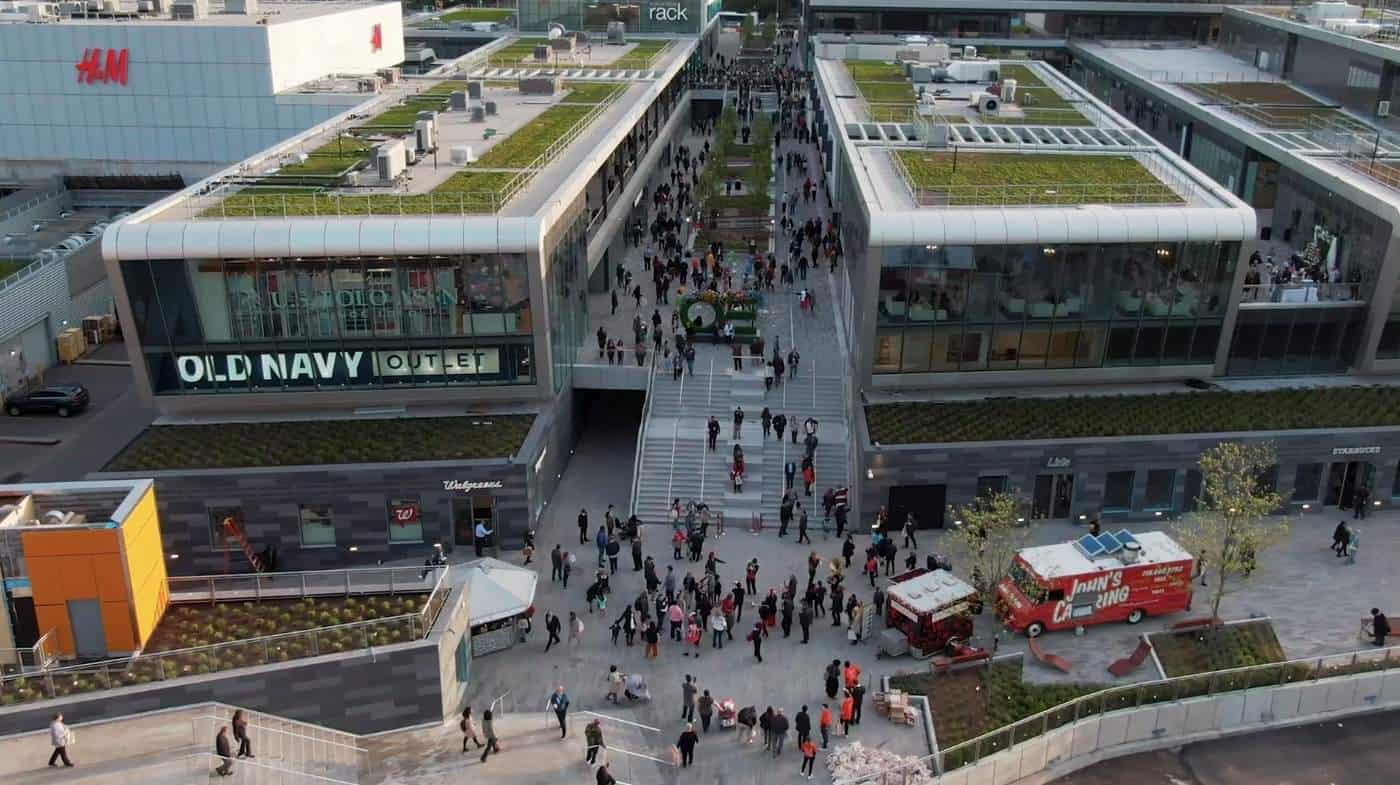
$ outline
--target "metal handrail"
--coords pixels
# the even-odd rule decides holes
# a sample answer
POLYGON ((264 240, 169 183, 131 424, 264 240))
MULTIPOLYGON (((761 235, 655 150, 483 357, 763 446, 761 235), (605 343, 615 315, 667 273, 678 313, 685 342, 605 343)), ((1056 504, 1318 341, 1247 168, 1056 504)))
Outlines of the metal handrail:
POLYGON ((292 770, 253 761, 246 758, 224 758, 214 753, 205 752, 191 754, 182 759, 191 769, 200 769, 212 771, 227 762, 238 767, 247 767, 277 775, 274 780, 279 783, 296 783, 298 778, 304 778, 328 785, 355 785, 346 781, 320 775, 292 770))
POLYGON ((76 689, 68 694, 175 679, 185 675, 194 675, 355 650, 371 648, 379 629, 408 623, 408 640, 417 640, 427 637, 450 592, 447 580, 449 567, 433 568, 439 571, 438 580, 423 607, 412 613, 297 631, 254 637, 202 646, 151 653, 141 653, 128 657, 47 669, 39 674, 15 674, 0 678, 0 691, 20 682, 38 681, 45 698, 63 697, 57 690, 54 677, 72 676, 75 688, 77 680, 86 676, 96 677, 89 689, 76 689), (219 661, 221 652, 244 652, 253 651, 253 662, 236 661, 230 664, 219 661), (310 638, 310 651, 298 655, 285 647, 273 652, 276 647, 310 638), (357 645, 345 646, 344 633, 359 633, 357 645), (335 634, 334 645, 322 651, 321 638, 335 634), (178 658, 193 658, 197 663, 178 670, 178 658), (177 669, 172 674, 166 667, 167 663, 176 663, 177 669), (154 663, 154 669, 142 667, 154 663))
MULTIPOLYGON (((301 729, 307 731, 296 735, 321 739, 331 737, 354 741, 361 738, 356 734, 311 723, 287 718, 283 716, 249 709, 243 709, 251 727, 262 729, 272 727, 269 723, 262 722, 260 718, 267 718, 279 725, 301 729)), ((205 708, 226 713, 225 721, 230 721, 234 712, 240 708, 220 703, 198 704, 195 708, 205 708)), ((342 741, 337 743, 343 746, 357 748, 356 744, 342 741)), ((208 716, 218 716, 213 714, 208 716)))
POLYGON ((54 188, 32 197, 20 204, 7 209, 0 217, 0 222, 6 221, 47 201, 61 197, 67 192, 64 188, 54 188))
POLYGON ((51 651, 49 647, 50 639, 57 634, 56 627, 41 635, 32 646, 20 648, 0 648, 0 656, 13 656, 18 662, 21 668, 27 667, 39 670, 46 670, 57 658, 56 654, 51 651))
POLYGON ((657 374, 656 363, 656 352, 652 352, 643 409, 637 435, 636 445, 634 451, 634 475, 631 490, 630 516, 636 516, 638 508, 638 501, 641 466, 644 451, 643 449, 647 423, 652 407, 654 383, 657 374))
POLYGON ((1337 654, 1212 671, 1106 688, 1071 700, 905 764, 844 781, 840 785, 882 781, 885 775, 909 770, 911 766, 923 767, 930 762, 940 774, 981 760, 983 745, 1004 736, 1012 743, 1001 745, 994 743, 988 753, 999 752, 1021 742, 1048 733, 1052 719, 1065 721, 1053 725, 1057 727, 1082 718, 1107 713, 1106 700, 1111 694, 1133 695, 1133 701, 1120 707, 1179 701, 1201 696, 1178 688, 1193 685, 1198 687, 1204 682, 1208 695, 1246 690, 1256 686, 1273 686, 1307 680, 1317 681, 1330 677, 1324 674, 1325 669, 1341 670, 1374 665, 1361 671, 1387 670, 1400 663, 1400 645, 1385 648, 1358 650, 1337 654), (1277 682, 1253 684, 1250 675, 1278 671, 1277 682), (1166 700, 1155 700, 1162 693, 1153 693, 1144 703, 1144 690, 1169 690, 1172 696, 1166 700), (950 767, 947 760, 956 753, 960 755, 972 750, 973 756, 950 767), (1022 728, 1033 728, 1038 723, 1039 731, 1023 736, 1016 731, 1022 728), (1230 684, 1240 684, 1238 677, 1243 677, 1242 686, 1221 686, 1222 679, 1228 679, 1230 684), (1299 678, 1290 678, 1290 673, 1298 674, 1301 668, 1310 669, 1299 678), (1328 664, 1339 659, 1347 659, 1346 664, 1328 664), (1098 711, 1083 712, 1084 706, 1098 711))
MULTIPOLYGON (((359 753, 368 753, 367 748, 322 738, 316 738, 309 735, 275 728, 265 724, 258 724, 249 722, 249 727, 254 728, 261 734, 275 734, 302 739, 312 739, 319 743, 359 753)), ((191 723, 202 722, 210 722, 221 725, 230 722, 230 718, 203 714, 191 718, 191 723)))
POLYGON ((265 593, 270 598, 321 596, 329 594, 381 594, 418 593, 435 588, 435 581, 425 581, 422 567, 371 567, 321 571, 307 571, 190 576, 171 576, 166 580, 170 595, 202 591, 207 593, 211 604, 227 599, 246 599, 250 590, 255 600, 262 600, 265 593), (357 580, 376 576, 387 576, 387 581, 357 580), (292 595, 282 594, 289 590, 297 592, 292 595), (317 592, 321 588, 337 590, 317 592), (397 575, 410 576, 401 579, 397 575))

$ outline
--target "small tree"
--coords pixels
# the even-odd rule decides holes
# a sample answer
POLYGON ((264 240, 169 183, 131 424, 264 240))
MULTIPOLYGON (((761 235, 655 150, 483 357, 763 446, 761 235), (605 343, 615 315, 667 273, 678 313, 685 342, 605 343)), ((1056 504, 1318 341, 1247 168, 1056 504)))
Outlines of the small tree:
POLYGON ((1265 478, 1277 461, 1273 446, 1223 442, 1203 453, 1199 461, 1202 477, 1202 495, 1197 501, 1197 511, 1186 517, 1176 529, 1177 540, 1198 559, 1202 571, 1208 570, 1212 580, 1206 583, 1210 594, 1212 619, 1218 619, 1220 606, 1224 596, 1235 588, 1234 580, 1246 578, 1253 572, 1258 554, 1284 537, 1288 530, 1287 519, 1272 514, 1282 506, 1281 495, 1266 485, 1265 478))
POLYGON ((1014 489, 981 495, 973 503, 954 510, 955 520, 961 522, 953 531, 950 539, 956 558, 969 564, 971 581, 986 603, 994 596, 996 584, 1007 574, 1018 551, 1026 545, 1030 528, 1024 525, 1025 502, 1014 489))

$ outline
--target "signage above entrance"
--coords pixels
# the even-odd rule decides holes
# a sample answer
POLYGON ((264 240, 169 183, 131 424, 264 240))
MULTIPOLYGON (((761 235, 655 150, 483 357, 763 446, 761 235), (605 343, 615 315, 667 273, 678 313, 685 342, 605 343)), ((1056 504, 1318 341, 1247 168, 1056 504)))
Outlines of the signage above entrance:
POLYGON ((500 353, 498 348, 477 347, 473 349, 437 349, 322 351, 176 355, 175 366, 183 385, 198 388, 221 384, 267 386, 311 386, 329 384, 361 385, 383 380, 414 377, 461 379, 500 373, 500 353))
POLYGON ((443 480, 443 490, 450 491, 470 492, 476 490, 499 489, 503 487, 503 482, 497 480, 485 481, 443 480))
POLYGON ((1065 469, 1070 468, 1072 461, 1070 457, 1064 456, 1052 456, 1046 460, 1045 468, 1050 469, 1065 469))
POLYGON ((1365 446, 1363 447, 1345 447, 1333 448, 1332 453, 1333 456, 1370 455, 1381 454, 1381 446, 1365 446))

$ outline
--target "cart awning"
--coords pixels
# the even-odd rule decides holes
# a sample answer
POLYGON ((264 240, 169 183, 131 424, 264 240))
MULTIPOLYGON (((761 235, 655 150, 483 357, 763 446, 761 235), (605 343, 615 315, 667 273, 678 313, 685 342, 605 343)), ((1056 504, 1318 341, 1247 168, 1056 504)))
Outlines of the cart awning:
POLYGON ((538 575, 532 570, 513 565, 497 559, 488 557, 468 563, 465 568, 468 572, 468 603, 469 623, 474 626, 489 623, 524 613, 534 602, 538 575))

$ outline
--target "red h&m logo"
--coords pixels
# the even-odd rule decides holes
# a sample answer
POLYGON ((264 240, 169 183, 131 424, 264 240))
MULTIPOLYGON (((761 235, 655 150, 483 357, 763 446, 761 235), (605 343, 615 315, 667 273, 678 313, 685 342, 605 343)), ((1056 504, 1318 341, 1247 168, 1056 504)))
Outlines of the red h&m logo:
POLYGON ((372 52, 378 52, 382 50, 383 41, 382 34, 382 29, 380 24, 373 24, 370 42, 372 52))
POLYGON ((113 83, 125 86, 128 81, 128 67, 129 53, 128 49, 87 48, 76 66, 79 84, 113 83))

